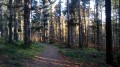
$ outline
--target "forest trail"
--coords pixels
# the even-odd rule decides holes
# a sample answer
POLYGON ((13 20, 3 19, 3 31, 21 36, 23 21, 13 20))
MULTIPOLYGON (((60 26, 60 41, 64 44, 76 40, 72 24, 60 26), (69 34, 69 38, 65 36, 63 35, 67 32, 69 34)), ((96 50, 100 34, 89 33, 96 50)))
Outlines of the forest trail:
POLYGON ((44 46, 44 50, 43 51, 40 55, 36 56, 31 60, 26 61, 25 63, 25 67, 80 67, 79 64, 71 62, 66 58, 62 56, 59 52, 59 50, 55 47, 49 44, 41 44, 44 46))

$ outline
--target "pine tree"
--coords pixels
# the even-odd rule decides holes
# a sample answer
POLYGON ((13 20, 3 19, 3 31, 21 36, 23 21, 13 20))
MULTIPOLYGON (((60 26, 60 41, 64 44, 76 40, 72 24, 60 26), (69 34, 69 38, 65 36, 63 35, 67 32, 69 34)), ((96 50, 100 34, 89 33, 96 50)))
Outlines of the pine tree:
POLYGON ((106 20, 106 63, 112 65, 113 65, 113 53, 112 50, 113 52, 112 47, 112 36, 111 23, 111 0, 105 0, 105 6, 106 20))
POLYGON ((24 44, 26 45, 30 45, 30 26, 29 28, 30 24, 30 0, 24 0, 24 44))
POLYGON ((12 14, 12 0, 9 0, 9 7, 8 5, 9 9, 9 14, 10 12, 9 21, 9 26, 8 24, 9 30, 9 42, 12 42, 12 19, 13 21, 12 14))

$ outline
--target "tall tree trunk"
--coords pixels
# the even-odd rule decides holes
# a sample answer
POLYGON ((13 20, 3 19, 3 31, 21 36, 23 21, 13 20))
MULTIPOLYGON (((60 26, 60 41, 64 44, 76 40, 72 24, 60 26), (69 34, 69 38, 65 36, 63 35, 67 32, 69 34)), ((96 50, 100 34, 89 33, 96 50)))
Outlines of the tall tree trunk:
MULTIPOLYGON (((17 29, 18 31, 17 25, 18 27, 17 21, 17 17, 16 19, 17 14, 16 16, 17 10, 18 9, 14 8, 14 40, 18 41, 18 36, 17 29)), ((16 2, 19 2, 15 0, 14 3, 15 5, 19 4, 16 2)))
POLYGON ((49 43, 52 44, 56 41, 54 40, 55 38, 54 34, 55 36, 54 32, 54 28, 53 17, 52 8, 52 4, 50 10, 51 10, 50 14, 51 13, 50 17, 50 21, 49 32, 49 43))
MULTIPOLYGON (((44 29, 43 34, 43 41, 45 44, 46 40, 45 31, 45 25, 46 21, 44 21, 44 26, 43 24, 44 29)), ((45 16, 44 17, 45 19, 45 16)))
POLYGON ((29 28, 30 22, 30 9, 29 4, 30 6, 30 0, 24 0, 24 44, 28 46, 30 43, 30 26, 29 28))
MULTIPOLYGON (((90 34, 89 23, 90 25, 90 18, 89 20, 90 14, 90 0, 89 2, 89 6, 88 9, 89 7, 88 12, 88 19, 87 32, 87 44, 89 47, 89 42, 90 42, 89 38, 90 34)), ((90 39, 91 39, 91 38, 90 37, 90 39)))
POLYGON ((86 7, 85 0, 82 0, 83 2, 82 6, 83 4, 83 43, 86 48, 87 46, 86 40, 87 42, 86 38, 87 40, 86 33, 87 35, 86 26, 86 15, 85 17, 86 13, 86 7))
POLYGON ((1 35, 0 35, 2 39, 3 37, 3 25, 4 24, 0 23, 0 29, 1 35))
MULTIPOLYGON (((116 37, 115 41, 115 45, 118 45, 118 25, 117 20, 118 22, 118 16, 117 18, 118 15, 117 8, 115 10, 115 23, 116 21, 115 26, 115 30, 116 34, 115 32, 116 36, 115 39, 116 37)), ((115 7, 117 7, 117 2, 116 0, 115 1, 115 7)))
POLYGON ((103 20, 102 15, 103 12, 102 11, 102 6, 100 7, 101 11, 101 33, 102 37, 101 35, 101 40, 102 44, 101 42, 102 46, 104 44, 104 40, 102 39, 104 39, 103 32, 103 22, 102 18, 103 20))
POLYGON ((1 21, 0 24, 0 28, 1 36, 0 37, 3 38, 3 29, 2 18, 3 17, 2 14, 2 8, 1 10, 2 5, 0 5, 0 16, 1 14, 0 21, 1 21))
POLYGON ((69 0, 67 0, 67 19, 68 31, 68 43, 67 47, 71 48, 69 47, 71 47, 70 44, 70 26, 69 21, 70 23, 69 18, 69 0))
MULTIPOLYGON (((45 21, 44 19, 44 21, 43 28, 44 26, 43 35, 43 41, 45 44, 46 40, 46 33, 47 35, 46 30, 46 24, 45 26, 47 19, 46 21, 47 17, 45 15, 46 12, 44 12, 43 13, 45 21)), ((46 3, 48 3, 48 0, 42 0, 43 4, 43 6, 46 6, 46 3)), ((44 8, 43 8, 43 11, 46 9, 44 8)))
POLYGON ((105 6, 106 20, 106 63, 112 65, 113 65, 113 55, 112 42, 112 36, 111 23, 111 0, 105 0, 105 6))
POLYGON ((61 43, 61 0, 59 0, 59 43, 61 43))
POLYGON ((99 50, 99 20, 98 15, 99 17, 98 13, 99 15, 98 8, 98 0, 96 0, 96 17, 97 29, 97 46, 99 50))
POLYGON ((120 0, 119 1, 119 48, 120 46, 120 0))
POLYGON ((10 4, 9 9, 9 14, 10 12, 9 21, 9 27, 8 25, 9 29, 9 42, 12 42, 12 19, 13 21, 12 16, 12 0, 9 0, 9 6, 10 4))
POLYGON ((82 25, 81 20, 81 16, 80 11, 81 13, 80 8, 81 10, 80 5, 80 1, 82 0, 79 0, 78 3, 78 8, 79 20, 79 46, 81 49, 83 44, 82 41, 82 25))
MULTIPOLYGON (((2 12, 2 8, 1 10, 0 8, 1 14, 0 12, 1 18, 0 19, 1 23, 0 21, 0 26, 1 38, 3 38, 3 23, 2 22, 3 18, 1 17, 3 17, 2 12)), ((1 4, 0 7, 1 8, 1 4)))

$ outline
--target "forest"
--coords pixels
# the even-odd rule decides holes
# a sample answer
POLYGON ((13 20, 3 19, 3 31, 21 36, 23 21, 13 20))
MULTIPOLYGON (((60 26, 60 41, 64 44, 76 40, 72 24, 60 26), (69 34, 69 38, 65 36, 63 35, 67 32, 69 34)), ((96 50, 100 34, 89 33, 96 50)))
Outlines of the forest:
POLYGON ((0 0, 0 67, 120 67, 120 0, 0 0))

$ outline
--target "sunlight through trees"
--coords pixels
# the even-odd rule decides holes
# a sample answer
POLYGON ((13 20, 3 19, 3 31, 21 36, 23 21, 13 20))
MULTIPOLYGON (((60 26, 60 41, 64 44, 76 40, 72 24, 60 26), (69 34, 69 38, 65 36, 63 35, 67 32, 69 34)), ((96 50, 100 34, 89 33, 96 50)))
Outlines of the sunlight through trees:
POLYGON ((120 49, 120 0, 0 0, 0 38, 4 40, 5 40, 6 43, 12 43, 20 41, 24 41, 24 47, 28 47, 30 46, 32 42, 38 42, 43 43, 56 44, 61 46, 65 46, 67 48, 77 48, 81 49, 88 48, 95 49, 98 51, 105 51, 106 53, 106 63, 110 65, 114 65, 114 62, 116 66, 119 61, 120 58, 116 58, 116 56, 119 57, 120 49))

